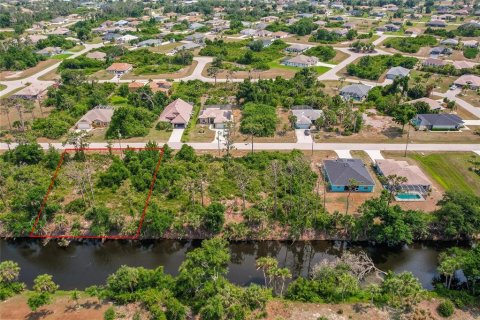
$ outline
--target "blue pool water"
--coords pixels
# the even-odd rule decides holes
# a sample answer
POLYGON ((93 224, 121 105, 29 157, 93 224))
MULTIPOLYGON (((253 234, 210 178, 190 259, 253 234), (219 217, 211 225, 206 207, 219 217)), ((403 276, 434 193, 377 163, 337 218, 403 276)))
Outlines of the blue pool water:
POLYGON ((400 193, 395 196, 399 199, 406 200, 415 200, 422 199, 422 198, 419 194, 405 193, 400 193))

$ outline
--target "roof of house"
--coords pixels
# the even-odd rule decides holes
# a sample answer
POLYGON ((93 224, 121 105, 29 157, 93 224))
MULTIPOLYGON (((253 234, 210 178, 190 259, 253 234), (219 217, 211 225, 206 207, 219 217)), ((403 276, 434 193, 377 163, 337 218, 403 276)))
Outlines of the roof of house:
POLYGON ((312 57, 303 55, 299 55, 285 60, 286 62, 298 64, 314 65, 318 63, 319 59, 316 57, 312 57))
POLYGON ((384 176, 395 175, 399 177, 404 177, 408 180, 402 185, 420 185, 424 186, 426 185, 430 185, 431 183, 425 174, 421 170, 418 166, 411 165, 406 161, 398 161, 390 159, 376 160, 376 164, 383 174, 384 176))
POLYGON ((107 71, 127 71, 133 67, 133 65, 128 63, 112 63, 112 65, 107 68, 107 71))
POLYGON ((77 123, 84 122, 91 123, 94 121, 98 121, 106 123, 110 123, 114 112, 113 108, 105 106, 98 106, 93 109, 89 110, 84 116, 83 115, 77 123))
POLYGON ((291 45, 284 50, 291 51, 303 51, 308 49, 312 46, 309 45, 303 44, 293 44, 291 45))
POLYGON ((480 87, 480 77, 475 75, 467 74, 460 76, 456 81, 455 79, 454 84, 463 86, 466 85, 473 85, 477 87, 480 87))
POLYGON ((427 58, 429 59, 424 60, 423 65, 427 65, 442 66, 447 65, 447 62, 443 60, 439 59, 431 58, 427 58))
POLYGON ((340 91, 343 94, 347 94, 351 95, 351 94, 362 97, 367 95, 371 88, 372 87, 362 84, 351 84, 353 85, 348 85, 342 88, 340 91))
POLYGON ((193 109, 192 105, 179 98, 174 101, 165 107, 160 116, 160 121, 165 121, 170 122, 173 124, 186 124, 189 120, 193 109))
POLYGON ((427 103, 430 107, 431 110, 440 110, 444 109, 444 108, 441 103, 435 100, 426 97, 422 97, 424 98, 421 98, 409 101, 406 103, 413 104, 414 104, 418 102, 422 102, 427 103))
POLYGON ((64 51, 59 47, 46 47, 40 50, 36 51, 37 54, 49 54, 64 51))
POLYGON ((145 85, 144 83, 140 82, 133 80, 135 81, 133 81, 128 84, 128 88, 132 89, 136 89, 141 88, 145 85))
POLYGON ((49 85, 48 84, 38 83, 34 83, 29 86, 22 89, 13 94, 13 96, 22 97, 31 97, 36 96, 47 90, 47 89, 49 85))
POLYGON ((441 41, 441 44, 444 45, 458 45, 459 41, 455 39, 445 39, 441 41))
POLYGON ((226 110, 219 107, 218 107, 210 106, 212 107, 207 107, 203 110, 201 112, 199 116, 199 119, 215 118, 214 119, 213 123, 216 124, 223 123, 231 120, 233 115, 231 110, 226 110))
POLYGON ((336 160, 324 160, 324 168, 327 174, 330 183, 334 185, 346 186, 350 185, 350 180, 354 179, 357 185, 376 185, 373 179, 369 173, 365 165, 361 159, 347 159, 341 158, 336 160))
POLYGON ((149 39, 142 41, 137 44, 137 46, 143 46, 156 45, 160 45, 162 44, 162 40, 160 39, 149 39))
POLYGON ((446 26, 446 23, 444 21, 438 20, 434 20, 427 22, 427 25, 430 26, 446 26))
POLYGON ((468 69, 472 68, 476 66, 476 63, 471 62, 461 60, 463 61, 454 61, 453 64, 454 68, 458 70, 463 69, 468 69))
POLYGON ((464 123, 462 119, 456 115, 452 114, 447 114, 443 113, 441 114, 419 114, 415 117, 421 122, 417 124, 419 125, 426 126, 456 126, 460 125, 464 123))
POLYGON ((320 110, 313 109, 309 108, 311 109, 292 109, 292 114, 297 118, 296 123, 299 124, 310 124, 321 116, 322 116, 323 112, 320 110))
POLYGON ((399 66, 395 67, 390 68, 387 72, 387 75, 391 75, 400 76, 405 77, 403 76, 408 76, 408 75, 410 72, 410 70, 406 68, 399 66))

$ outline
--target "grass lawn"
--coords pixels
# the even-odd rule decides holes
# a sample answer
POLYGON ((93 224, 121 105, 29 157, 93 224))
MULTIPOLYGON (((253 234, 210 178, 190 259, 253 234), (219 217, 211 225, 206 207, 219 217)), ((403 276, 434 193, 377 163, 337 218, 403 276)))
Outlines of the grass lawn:
POLYGON ((128 99, 117 95, 112 95, 109 99, 109 103, 116 106, 128 106, 128 99))
MULTIPOLYGON (((283 69, 287 70, 298 71, 302 69, 302 68, 290 66, 287 66, 280 63, 280 59, 276 60, 275 60, 268 63, 268 66, 272 69, 283 69)), ((330 70, 330 68, 323 66, 316 66, 312 68, 320 75, 330 70)))
POLYGON ((62 60, 63 60, 71 56, 73 54, 69 54, 65 53, 64 54, 60 54, 52 56, 51 59, 62 60))
POLYGON ((472 165, 468 162, 475 156, 473 153, 432 153, 424 155, 417 153, 412 153, 408 156, 416 161, 417 161, 425 172, 438 182, 438 184, 446 190, 454 190, 472 194, 480 194, 480 177, 467 169, 472 165))
POLYGON ((7 87, 5 85, 1 84, 0 85, 0 91, 5 89, 7 87))
POLYGON ((68 50, 68 51, 73 52, 78 52, 86 48, 84 47, 86 46, 80 45, 78 45, 74 47, 68 50))
POLYGON ((90 44, 97 44, 102 42, 103 41, 101 37, 96 37, 91 40, 85 42, 87 43, 90 44))
POLYGON ((196 124, 195 127, 190 130, 188 142, 211 142, 214 140, 215 136, 215 131, 208 129, 208 125, 196 124))

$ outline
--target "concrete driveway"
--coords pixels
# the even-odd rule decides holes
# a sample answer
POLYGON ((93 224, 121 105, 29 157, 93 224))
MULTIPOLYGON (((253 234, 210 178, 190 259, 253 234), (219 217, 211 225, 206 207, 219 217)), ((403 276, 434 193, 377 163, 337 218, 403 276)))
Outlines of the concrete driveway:
POLYGON ((310 135, 306 136, 305 133, 304 135, 305 129, 295 129, 295 133, 297 138, 297 143, 312 143, 312 136, 310 135))
POLYGON ((181 139, 183 135, 183 133, 185 129, 184 128, 178 129, 173 129, 172 133, 168 141, 169 143, 174 142, 181 142, 181 139))

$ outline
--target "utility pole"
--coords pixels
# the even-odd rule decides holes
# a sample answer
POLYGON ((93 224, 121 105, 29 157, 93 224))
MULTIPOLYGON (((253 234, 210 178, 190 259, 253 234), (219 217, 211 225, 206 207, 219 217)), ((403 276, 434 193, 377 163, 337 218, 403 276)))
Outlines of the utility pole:
POLYGON ((406 145, 404 155, 404 157, 407 157, 408 146, 409 142, 410 126, 410 122, 408 125, 407 132, 407 136, 406 140, 407 138, 406 145))

